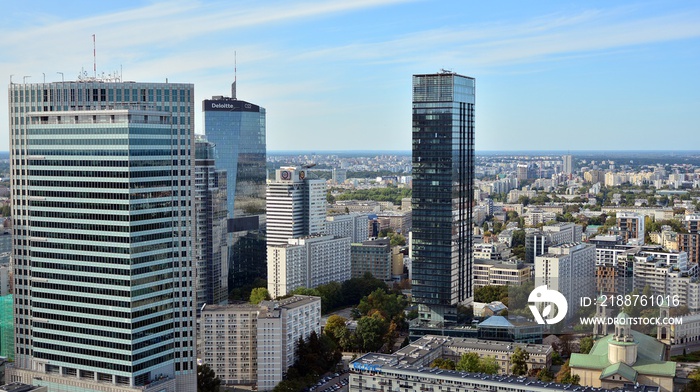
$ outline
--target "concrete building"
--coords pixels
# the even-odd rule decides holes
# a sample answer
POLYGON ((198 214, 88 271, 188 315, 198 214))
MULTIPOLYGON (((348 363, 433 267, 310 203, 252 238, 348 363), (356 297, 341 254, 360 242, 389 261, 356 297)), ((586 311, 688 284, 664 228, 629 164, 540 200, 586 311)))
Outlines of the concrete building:
POLYGON ((568 243, 580 242, 582 239, 582 226, 572 223, 560 222, 555 224, 544 226, 540 230, 530 229, 526 229, 525 248, 526 252, 525 261, 528 263, 534 263, 535 257, 547 253, 550 246, 555 246, 568 243))
POLYGON ((562 170, 564 174, 571 175, 573 172, 573 159, 572 155, 567 154, 562 156, 562 170))
POLYGON ((405 235, 411 230, 412 224, 412 210, 399 212, 389 211, 383 211, 376 214, 380 230, 390 229, 397 233, 405 235))
POLYGON ((581 296, 592 298, 595 294, 595 248, 592 244, 580 243, 572 243, 549 247, 548 252, 535 258, 535 287, 546 284, 549 289, 558 290, 567 300, 569 309, 567 315, 571 316, 577 312, 581 296))
POLYGON ((352 243, 357 243, 365 241, 369 238, 369 230, 368 226, 369 214, 365 213, 355 212, 355 213, 327 216, 325 224, 325 234, 340 237, 349 237, 352 243))
POLYGON ((388 282, 392 282, 392 264, 393 254, 389 239, 375 239, 377 240, 366 241, 359 243, 353 243, 351 246, 351 278, 359 278, 369 273, 375 278, 388 282))
POLYGON ((323 233, 325 229, 326 213, 326 182, 321 179, 310 179, 307 169, 296 167, 283 167, 275 171, 275 180, 268 183, 266 203, 267 209, 267 245, 281 245, 286 244, 288 239, 323 233))
POLYGON ((678 245, 678 250, 687 252, 689 261, 695 263, 700 263, 700 214, 689 214, 685 216, 684 225, 688 233, 678 233, 677 237, 678 245))
POLYGON ((297 355, 296 351, 299 338, 307 339, 313 331, 320 335, 321 312, 321 302, 319 297, 301 296, 296 295, 279 301, 264 301, 257 305, 248 304, 238 305, 206 305, 202 311, 200 330, 200 345, 204 354, 203 361, 211 366, 224 385, 233 385, 237 384, 254 385, 261 391, 270 391, 281 381, 288 368, 295 362, 297 355))
POLYGON ((413 214, 412 249, 413 253, 412 270, 412 288, 413 302, 418 305, 419 318, 425 321, 451 323, 457 320, 457 305, 464 303, 472 296, 471 279, 472 216, 474 172, 474 133, 475 79, 450 72, 414 75, 412 80, 413 90, 412 117, 413 124, 412 139, 413 180, 412 184, 413 214))
POLYGON ((511 253, 510 248, 506 244, 498 242, 494 242, 490 243, 479 243, 473 245, 473 259, 502 260, 506 260, 510 257, 511 253))
POLYGON ((504 261, 488 260, 475 258, 473 269, 473 283, 474 289, 489 285, 514 285, 519 286, 531 280, 531 265, 526 265, 519 261, 504 261))
POLYGON ((76 81, 9 85, 9 100, 15 313, 15 363, 7 369, 7 381, 47 386, 52 390, 98 390, 103 392, 188 391, 196 390, 194 258, 194 88, 193 84, 125 82, 84 77, 76 81))
POLYGON ((638 241, 639 244, 644 244, 644 237, 645 233, 644 222, 644 216, 633 212, 618 212, 616 215, 617 223, 617 227, 621 230, 625 243, 627 243, 634 239, 638 241))
MULTIPOLYGON (((556 392, 571 391, 573 387, 568 385, 537 381, 515 376, 478 374, 430 368, 429 364, 441 355, 442 350, 450 350, 435 339, 450 339, 441 337, 430 337, 433 339, 425 345, 410 345, 405 348, 406 353, 385 354, 367 353, 350 364, 349 392, 392 390, 400 390, 404 392, 446 391, 463 392, 497 391, 520 392, 556 392)), ((613 391, 618 392, 659 392, 659 388, 641 385, 637 386, 633 382, 613 391)), ((578 387, 577 392, 612 392, 612 389, 585 387, 578 387)), ((499 356, 508 358, 511 349, 503 348, 499 356)), ((543 353, 530 354, 533 358, 542 359, 543 353)), ((551 350, 551 346, 540 346, 543 351, 551 350)))
POLYGON ((267 276, 269 293, 274 298, 286 295, 295 289, 300 287, 313 288, 333 281, 342 282, 351 278, 351 245, 350 238, 317 235, 298 238, 290 238, 286 245, 268 245, 267 249, 268 265, 268 272, 267 276))

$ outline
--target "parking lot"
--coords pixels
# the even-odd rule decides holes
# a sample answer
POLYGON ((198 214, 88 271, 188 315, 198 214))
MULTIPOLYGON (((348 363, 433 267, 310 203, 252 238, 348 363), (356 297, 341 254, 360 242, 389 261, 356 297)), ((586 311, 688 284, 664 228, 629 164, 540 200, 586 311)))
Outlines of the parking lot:
POLYGON ((313 386, 308 389, 309 392, 333 392, 337 391, 346 392, 348 391, 348 381, 349 375, 347 371, 346 372, 331 374, 326 376, 320 380, 317 384, 313 386))

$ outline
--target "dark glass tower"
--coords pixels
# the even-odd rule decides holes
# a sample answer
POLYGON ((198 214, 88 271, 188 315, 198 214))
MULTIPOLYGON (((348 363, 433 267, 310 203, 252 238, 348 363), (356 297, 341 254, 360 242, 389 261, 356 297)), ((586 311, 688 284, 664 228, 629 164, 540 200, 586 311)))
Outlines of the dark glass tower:
POLYGON ((413 84, 412 148, 413 180, 413 255, 412 292, 414 302, 419 305, 420 320, 436 323, 456 321, 456 305, 463 303, 472 296, 471 278, 472 258, 471 252, 472 242, 471 219, 473 196, 475 79, 449 72, 444 72, 437 74, 413 75, 413 84))
POLYGON ((208 140, 216 145, 216 168, 227 171, 229 218, 264 214, 265 209, 266 177, 266 146, 265 109, 259 106, 248 102, 226 97, 217 96, 203 102, 204 128, 208 140))

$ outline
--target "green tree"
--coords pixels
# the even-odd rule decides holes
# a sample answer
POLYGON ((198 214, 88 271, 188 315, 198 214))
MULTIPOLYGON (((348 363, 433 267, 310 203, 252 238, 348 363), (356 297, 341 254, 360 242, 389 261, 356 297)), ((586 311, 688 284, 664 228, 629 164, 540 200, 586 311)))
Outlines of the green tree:
POLYGON ((594 344, 594 340, 592 337, 588 336, 583 338, 582 338, 580 342, 580 348, 579 352, 582 354, 589 354, 594 344))
POLYGON ((518 346, 515 349, 511 356, 512 372, 515 375, 525 375, 528 370, 527 365, 527 361, 530 357, 529 353, 525 350, 518 346))
POLYGON ((491 374, 496 374, 500 371, 500 367, 497 361, 494 357, 487 357, 480 360, 479 369, 480 373, 491 374))
POLYGON ((339 343, 342 336, 344 336, 347 331, 347 327, 346 325, 347 319, 341 316, 337 315, 331 315, 328 319, 324 328, 324 333, 336 342, 339 343))
POLYGON ((197 365, 197 392, 218 392, 221 381, 215 374, 214 370, 209 367, 208 364, 197 365))
POLYGON ((455 362, 449 359, 440 358, 436 358, 430 365, 431 368, 437 368, 447 370, 455 370, 455 366, 456 366, 455 362))
POLYGON ((479 361, 480 359, 477 353, 473 352, 469 352, 462 355, 456 365, 456 370, 466 372, 470 372, 474 373, 479 372, 479 361))
POLYGON ((387 331, 387 323, 380 313, 376 312, 370 316, 364 316, 359 319, 356 331, 356 335, 361 349, 366 352, 377 351, 380 349, 383 343, 383 338, 387 331))
POLYGON ((271 298, 269 293, 267 289, 263 287, 256 287, 258 288, 254 288, 251 292, 250 298, 250 302, 254 304, 258 304, 264 300, 270 300, 271 298))
POLYGON ((554 380, 554 378, 550 370, 545 368, 541 368, 537 374, 537 378, 539 381, 546 382, 550 382, 554 380))

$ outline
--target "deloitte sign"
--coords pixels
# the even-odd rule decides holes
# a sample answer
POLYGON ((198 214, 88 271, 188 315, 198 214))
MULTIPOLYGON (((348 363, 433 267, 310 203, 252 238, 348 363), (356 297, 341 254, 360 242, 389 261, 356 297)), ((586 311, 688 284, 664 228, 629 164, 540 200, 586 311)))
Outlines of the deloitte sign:
POLYGON ((260 107, 256 105, 244 101, 228 99, 230 100, 204 100, 203 105, 203 111, 225 111, 229 112, 233 111, 248 112, 260 112, 260 107))

